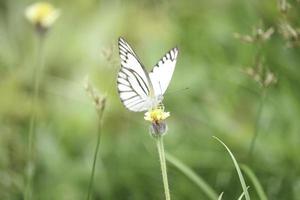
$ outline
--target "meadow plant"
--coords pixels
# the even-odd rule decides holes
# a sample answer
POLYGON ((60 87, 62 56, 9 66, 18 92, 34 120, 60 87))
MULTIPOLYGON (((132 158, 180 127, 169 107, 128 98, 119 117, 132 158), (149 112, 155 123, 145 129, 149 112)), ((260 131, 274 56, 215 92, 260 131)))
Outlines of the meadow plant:
MULTIPOLYGON (((247 186, 244 178, 238 163, 236 159, 231 151, 223 141, 218 138, 214 136, 212 137, 217 140, 219 142, 225 147, 231 158, 234 164, 236 171, 237 171, 241 186, 242 186, 243 192, 238 199, 239 200, 243 198, 244 195, 246 200, 250 200, 250 196, 248 192, 248 186, 247 186)), ((222 192, 219 198, 220 199, 222 199, 223 194, 222 192)))
POLYGON ((278 25, 278 31, 286 42, 286 47, 288 48, 299 47, 300 43, 300 29, 299 27, 295 27, 296 22, 294 22, 294 18, 292 18, 293 14, 294 13, 290 13, 295 9, 294 6, 285 0, 278 0, 278 9, 280 13, 280 17, 278 25))
POLYGON ((188 166, 172 155, 168 153, 166 153, 166 158, 169 163, 170 163, 180 171, 188 178, 205 193, 208 198, 212 200, 216 200, 218 196, 215 190, 199 175, 195 172, 188 166))
POLYGON ((163 137, 166 133, 168 128, 165 120, 170 116, 170 112, 165 112, 163 103, 162 105, 163 96, 171 80, 175 67, 179 51, 177 47, 173 48, 163 56, 153 68, 153 69, 149 74, 139 60, 136 54, 130 45, 126 41, 124 38, 120 37, 118 41, 119 47, 119 52, 121 63, 121 68, 118 74, 117 83, 117 87, 121 101, 127 109, 136 112, 148 111, 144 114, 144 119, 151 122, 150 129, 150 133, 156 141, 159 157, 166 200, 170 200, 170 194, 167 173, 166 161, 163 141, 163 137))
POLYGON ((254 133, 250 143, 250 146, 248 152, 249 158, 252 155, 258 135, 259 131, 259 124, 263 109, 265 101, 267 88, 277 83, 277 78, 273 72, 265 65, 264 54, 263 50, 265 43, 269 41, 276 30, 272 26, 266 29, 261 25, 253 27, 252 34, 244 35, 238 33, 234 33, 234 37, 242 42, 255 45, 256 49, 256 55, 254 55, 254 63, 252 66, 244 68, 242 71, 244 73, 251 79, 258 83, 260 91, 260 100, 256 115, 254 127, 254 133))
POLYGON ((36 115, 37 112, 35 106, 38 100, 40 83, 41 78, 44 65, 44 45, 47 31, 48 31, 59 16, 59 11, 50 4, 48 3, 41 2, 33 4, 27 7, 25 11, 25 15, 29 22, 34 26, 37 37, 38 43, 36 51, 36 63, 34 71, 34 81, 33 85, 34 89, 32 99, 32 110, 30 120, 29 132, 28 139, 28 159, 26 169, 26 182, 24 198, 26 200, 32 199, 32 181, 34 174, 34 141, 36 125, 37 116, 36 115))
POLYGON ((112 44, 108 45, 102 49, 101 50, 101 54, 105 61, 107 62, 108 66, 114 66, 118 65, 119 61, 119 59, 118 59, 114 56, 117 50, 116 50, 117 48, 115 44, 114 43, 110 43, 112 44))
POLYGON ((31 5, 26 8, 25 15, 29 22, 33 24, 37 32, 40 34, 47 32, 58 18, 60 14, 60 11, 54 7, 54 6, 49 3, 45 2, 38 2, 31 5))
POLYGON ((162 105, 145 113, 144 119, 151 122, 150 128, 149 128, 151 136, 156 140, 157 147, 159 156, 159 159, 161 167, 162 176, 166 200, 170 200, 170 193, 167 174, 166 159, 163 140, 163 136, 167 133, 167 129, 168 129, 165 119, 169 117, 170 113, 164 111, 164 106, 162 105))
POLYGON ((95 173, 96 164, 99 150, 100 146, 101 136, 103 121, 103 115, 106 105, 106 96, 100 95, 100 94, 91 84, 87 78, 85 85, 85 89, 87 93, 91 98, 93 102, 94 103, 98 118, 97 140, 96 146, 95 148, 93 162, 91 172, 88 189, 87 195, 86 199, 89 200, 91 196, 91 192, 93 187, 93 184, 95 173))
MULTIPOLYGON (((254 128, 254 134, 252 138, 249 150, 249 155, 250 157, 254 149, 259 130, 259 125, 260 117, 262 113, 267 93, 268 88, 272 86, 277 83, 278 79, 274 72, 271 71, 269 67, 265 65, 265 56, 263 51, 265 43, 269 41, 271 37, 275 32, 275 31, 280 34, 285 42, 285 47, 290 48, 294 48, 300 46, 300 28, 295 25, 296 24, 295 18, 296 10, 295 2, 289 2, 286 0, 278 0, 277 2, 279 15, 279 19, 276 19, 276 30, 272 27, 264 30, 261 25, 256 28, 253 28, 252 34, 246 35, 242 35, 238 33, 235 33, 234 36, 241 41, 255 45, 257 49, 256 55, 254 57, 254 63, 252 67, 248 67, 242 71, 252 79, 259 84, 261 90, 260 95, 260 101, 257 112, 256 117, 254 128)), ((299 3, 299 1, 296 2, 299 3)))
POLYGON ((241 168, 250 180, 252 183, 256 191, 258 196, 260 199, 261 200, 266 200, 268 199, 262 186, 254 172, 253 172, 251 168, 244 164, 240 166, 242 167, 241 168))

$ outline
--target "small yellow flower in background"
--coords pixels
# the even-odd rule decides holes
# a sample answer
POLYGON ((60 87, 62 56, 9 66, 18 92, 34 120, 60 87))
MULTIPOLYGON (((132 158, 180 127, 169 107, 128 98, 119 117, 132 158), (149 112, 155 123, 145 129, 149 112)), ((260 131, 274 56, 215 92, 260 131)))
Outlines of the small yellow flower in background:
POLYGON ((56 21, 60 14, 59 10, 49 3, 45 2, 37 2, 27 7, 25 11, 25 15, 28 20, 39 30, 44 31, 46 30, 56 21))
POLYGON ((153 123, 157 123, 164 120, 170 116, 170 113, 168 112, 164 112, 164 109, 160 107, 159 107, 157 108, 156 108, 145 113, 144 119, 147 121, 149 121, 153 123))

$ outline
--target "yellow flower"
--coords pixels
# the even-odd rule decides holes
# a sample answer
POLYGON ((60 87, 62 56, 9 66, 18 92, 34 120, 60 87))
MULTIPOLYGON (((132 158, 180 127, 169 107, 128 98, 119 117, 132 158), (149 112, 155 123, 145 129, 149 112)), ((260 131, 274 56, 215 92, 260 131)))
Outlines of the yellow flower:
POLYGON ((54 6, 49 3, 45 2, 37 2, 27 7, 25 13, 26 18, 34 25, 38 28, 47 29, 54 23, 59 16, 60 14, 59 10, 53 7, 54 6))
POLYGON ((149 121, 153 123, 157 123, 164 120, 170 116, 170 113, 168 112, 164 112, 164 109, 160 107, 153 109, 145 113, 144 119, 147 121, 149 121))

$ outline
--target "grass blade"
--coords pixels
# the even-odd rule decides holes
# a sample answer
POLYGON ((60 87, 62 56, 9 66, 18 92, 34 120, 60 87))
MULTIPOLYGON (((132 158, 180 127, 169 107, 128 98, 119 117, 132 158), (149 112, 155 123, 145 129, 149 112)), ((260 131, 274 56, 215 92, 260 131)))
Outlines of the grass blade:
MULTIPOLYGON (((245 193, 243 192, 238 199, 238 200, 242 200, 243 196, 244 198, 245 193)), ((247 187, 247 191, 248 189, 250 187, 247 187)))
POLYGON ((249 178, 254 186, 255 189, 260 199, 261 200, 268 200, 268 199, 258 179, 252 170, 246 165, 241 165, 241 168, 249 178))
POLYGON ((223 192, 219 195, 218 200, 222 200, 223 194, 225 192, 223 192))
POLYGON ((218 195, 205 181, 190 168, 179 160, 173 156, 168 153, 166 153, 166 157, 167 161, 171 163, 173 165, 186 176, 192 181, 206 194, 209 199, 214 200, 218 199, 218 195))
POLYGON ((238 174, 241 185, 243 189, 243 192, 245 196, 246 200, 250 200, 250 195, 249 195, 245 181, 239 166, 234 156, 228 147, 218 138, 214 136, 212 137, 214 138, 220 142, 226 149, 230 155, 234 164, 235 167, 238 174))

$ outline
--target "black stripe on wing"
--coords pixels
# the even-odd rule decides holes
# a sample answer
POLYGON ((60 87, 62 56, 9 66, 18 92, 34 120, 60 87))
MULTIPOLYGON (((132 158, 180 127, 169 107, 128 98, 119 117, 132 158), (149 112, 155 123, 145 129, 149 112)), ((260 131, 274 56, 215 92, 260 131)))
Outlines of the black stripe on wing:
POLYGON ((149 82, 148 78, 148 74, 144 68, 142 64, 139 60, 135 52, 134 51, 126 41, 121 37, 120 37, 118 42, 119 44, 119 52, 121 60, 121 68, 123 68, 130 71, 136 76, 138 83, 145 93, 148 95, 150 91, 149 86, 150 83, 147 84, 147 82, 149 82), (136 61, 136 64, 138 66, 133 66, 128 63, 129 59, 132 59, 132 62, 129 63, 135 63, 134 61, 136 61))
POLYGON ((177 47, 175 47, 173 48, 164 55, 157 63, 153 68, 150 73, 153 72, 153 71, 155 67, 159 67, 163 65, 165 62, 169 60, 173 62, 176 61, 177 56, 179 51, 177 47))
POLYGON ((118 74, 117 83, 118 92, 121 100, 125 107, 129 109, 129 110, 136 111, 136 112, 145 110, 144 105, 146 102, 148 95, 148 94, 143 87, 139 81, 139 79, 134 71, 130 69, 126 70, 128 69, 121 68, 121 69, 118 74), (142 89, 138 91, 137 91, 136 87, 140 87, 142 89), (135 81, 134 83, 134 80, 129 81, 134 77, 135 81), (133 84, 135 84, 135 87, 133 87, 133 84))
POLYGON ((119 53, 121 61, 121 68, 118 74, 117 83, 118 91, 122 102, 129 110, 136 111, 142 111, 147 109, 147 105, 144 105, 148 99, 150 91, 150 86, 148 74, 139 60, 135 52, 130 46, 124 39, 120 37, 118 42, 119 46, 119 53))

